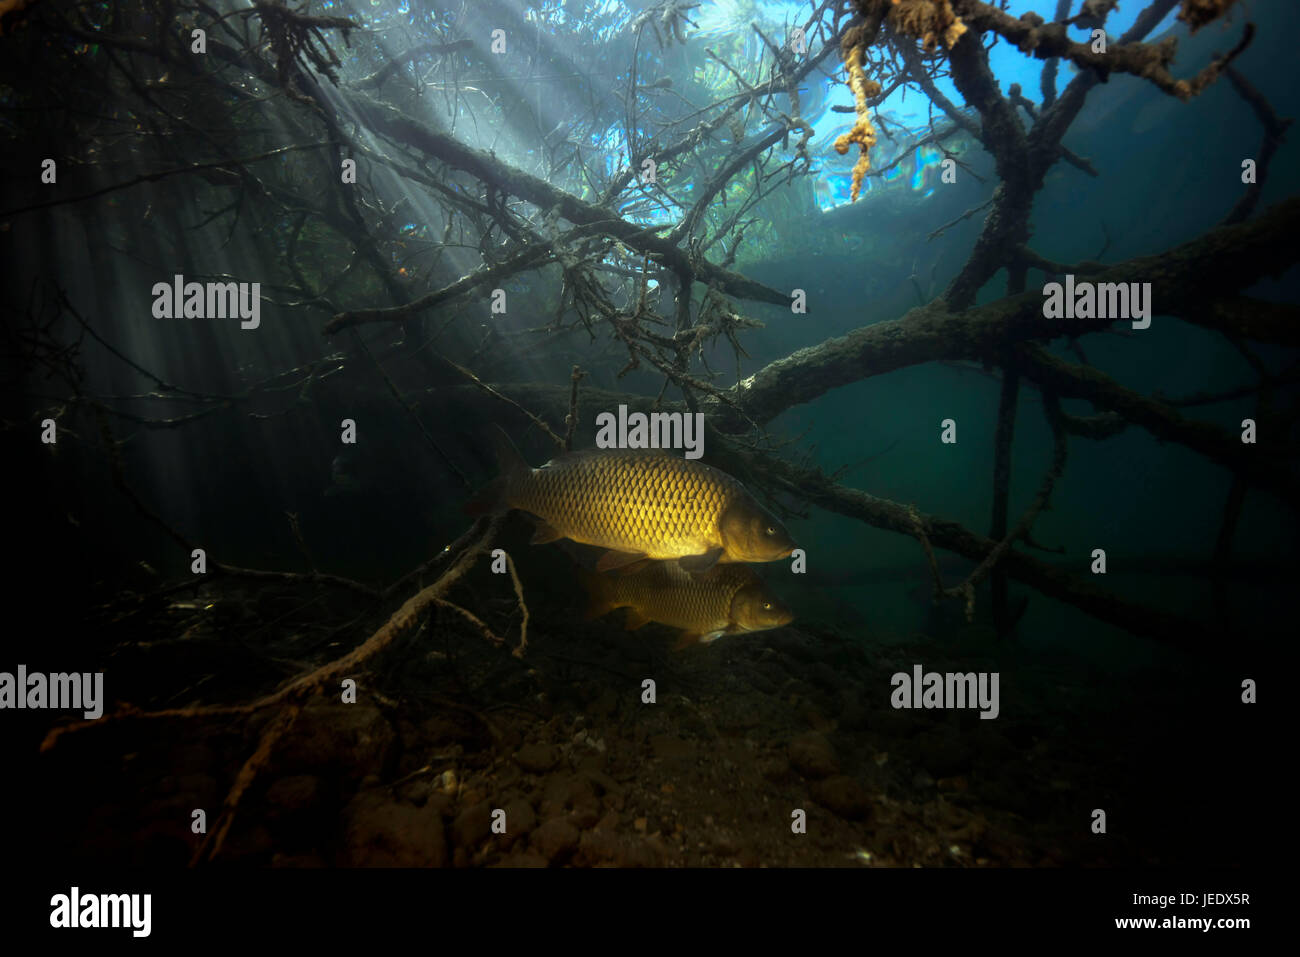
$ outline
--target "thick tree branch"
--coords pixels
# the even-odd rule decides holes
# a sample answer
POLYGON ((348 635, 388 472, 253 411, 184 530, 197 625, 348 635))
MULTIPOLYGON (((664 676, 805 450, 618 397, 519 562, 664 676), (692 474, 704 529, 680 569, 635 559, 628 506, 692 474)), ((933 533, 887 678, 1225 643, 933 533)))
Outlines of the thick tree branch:
MULTIPOLYGON (((838 387, 893 370, 928 361, 988 357, 1007 343, 1050 340, 1060 336, 1078 336, 1108 328, 1113 319, 1044 319, 1042 292, 1033 291, 955 313, 941 299, 913 309, 900 319, 877 323, 798 351, 759 370, 732 389, 738 406, 754 421, 767 422, 786 409, 810 401, 838 387)), ((1091 282, 1151 282, 1155 315, 1195 315, 1202 325, 1220 320, 1205 312, 1205 302, 1232 296, 1264 276, 1278 274, 1300 258, 1293 236, 1300 227, 1300 199, 1290 199, 1271 208, 1252 222, 1219 228, 1160 255, 1130 259, 1088 277, 1091 282)), ((729 423, 724 409, 718 408, 721 423, 729 423)))

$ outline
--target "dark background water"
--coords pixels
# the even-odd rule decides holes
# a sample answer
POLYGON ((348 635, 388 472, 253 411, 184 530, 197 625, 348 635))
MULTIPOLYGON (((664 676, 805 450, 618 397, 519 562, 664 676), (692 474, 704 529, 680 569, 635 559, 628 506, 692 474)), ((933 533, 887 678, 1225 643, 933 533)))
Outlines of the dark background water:
MULTIPOLYGON (((1182 104, 1133 77, 1115 76, 1094 91, 1065 143, 1102 173, 1095 179, 1063 163, 1050 175, 1033 214, 1033 248, 1059 263, 1095 258, 1104 246, 1106 263, 1152 254, 1193 239, 1222 219, 1240 196, 1240 161, 1257 153, 1262 133, 1257 120, 1226 81, 1182 104)), ((1132 427, 1103 443, 1072 438, 1068 466, 1034 532, 1038 542, 1067 547, 1071 567, 1086 574, 1086 555, 1096 546, 1108 550, 1107 586, 1197 618, 1223 614, 1202 578, 1173 574, 1161 559, 1211 556, 1231 476, 1195 453, 1132 427)), ((818 445, 818 462, 829 469, 890 449, 850 475, 849 484, 987 530, 999 382, 977 371, 930 363, 860 382, 785 413, 778 424, 818 445), (957 445, 939 443, 940 421, 951 416, 958 421, 957 445)), ((1223 391, 1253 380, 1250 364, 1223 336, 1158 312, 1149 329, 1090 336, 1081 343, 1090 361, 1129 389, 1172 397, 1223 391)), ((1251 568, 1233 581, 1224 642, 1277 643, 1295 624, 1283 584, 1299 558, 1296 514, 1264 493, 1251 493, 1241 518, 1232 553, 1251 568)), ((794 255, 762 267, 772 281, 824 283, 828 300, 794 324, 772 311, 762 346, 772 358, 875 319, 895 318, 916 302, 905 262, 868 295, 853 253, 821 263, 794 255)), ((880 230, 867 212, 837 211, 835 219, 889 247, 920 248, 937 261, 938 289, 956 273, 980 228, 981 213, 927 244, 925 234, 987 198, 989 189, 967 179, 954 190, 908 206, 916 215, 880 230)), ((1035 596, 1018 633, 1033 645, 1063 645, 1119 668, 1149 660, 1156 647, 1050 600, 1035 596)), ((819 560, 842 570, 925 567, 916 542, 819 513, 796 528, 819 546, 819 560)), ((1294 6, 1257 5, 1262 28, 1237 65, 1284 117, 1300 114, 1300 93, 1285 67, 1294 6)), ((924 626, 915 593, 890 581, 837 587, 835 596, 855 608, 870 635, 884 640, 924 626)), ((1051 437, 1034 390, 1022 388, 1013 451, 1012 516, 1030 504, 1051 456, 1051 437)), ((1264 205, 1295 194, 1300 182, 1294 142, 1280 149, 1264 192, 1264 205)), ((1228 41, 1219 29, 1204 29, 1193 38, 1178 24, 1179 66, 1203 63, 1228 41)), ((1253 396, 1186 410, 1231 432, 1255 412, 1253 396)), ((1300 295, 1300 278, 1293 269, 1243 293, 1270 301, 1295 302, 1300 295)), ((1292 350, 1257 344, 1257 352, 1274 372, 1293 360, 1292 350)), ((983 302, 1001 295, 1004 272, 980 296, 983 302)), ((1066 402, 1065 411, 1090 415, 1088 403, 1066 402)), ((1077 362, 1058 339, 1053 352, 1077 362)))
MULTIPOLYGON (((802 627, 832 631, 876 658, 925 639, 955 656, 1009 669, 1045 660, 1082 675, 1074 692, 1112 701, 1115 739, 1129 722, 1211 729, 1218 755, 1255 733, 1234 702, 1242 677, 1262 678, 1295 627, 1290 591, 1298 568, 1297 515, 1262 491, 1249 491, 1223 582, 1213 587, 1177 563, 1211 557, 1230 483, 1229 473, 1193 452, 1132 427, 1102 442, 1071 438, 1069 462, 1033 537, 1066 553, 1039 556, 1085 574, 1093 547, 1108 552, 1106 588, 1216 627, 1221 645, 1195 649, 1131 634, 1013 584, 1012 594, 1030 600, 1013 636, 997 638, 987 622, 988 590, 981 590, 973 626, 955 608, 931 605, 926 563, 917 541, 814 509, 787 524, 809 554, 809 579, 777 578, 802 627), (1119 707, 1135 686, 1147 695, 1119 707)), ((381 387, 320 388, 309 404, 294 406, 292 393, 258 400, 263 419, 219 415, 187 428, 146 430, 115 420, 132 489, 143 503, 226 562, 257 568, 305 569, 284 513, 295 513, 320 568, 371 583, 389 583, 454 539, 467 525, 460 505, 493 471, 481 408, 445 368, 404 361, 391 374, 405 390, 449 388, 422 409, 426 436, 381 387), (336 424, 345 416, 359 420, 364 448, 339 450, 336 424), (430 437, 464 474, 463 482, 431 447, 430 437)), ((193 218, 169 183, 142 186, 94 208, 32 217, 5 232, 6 299, 12 309, 27 301, 33 279, 56 279, 97 331, 168 381, 217 394, 322 353, 318 316, 268 304, 256 338, 227 325, 180 324, 161 330, 148 319, 148 288, 174 273, 255 276, 264 257, 284 244, 283 231, 239 232, 228 246, 220 229, 185 230, 193 218)), ((1240 162, 1258 151, 1260 125, 1225 80, 1183 105, 1131 77, 1117 76, 1097 89, 1065 142, 1102 172, 1095 180, 1066 165, 1053 172, 1034 209, 1032 247, 1054 261, 1119 260, 1164 250, 1196 237, 1222 219, 1240 194, 1240 162)), ((15 616, 35 612, 13 640, 29 667, 81 671, 77 656, 103 654, 102 636, 80 624, 87 608, 121 591, 156 584, 144 561, 167 579, 185 575, 189 557, 118 492, 94 442, 61 444, 53 455, 31 441, 32 416, 46 385, 33 369, 9 359, 4 462, 17 487, 9 506, 9 593, 15 616)), ((806 287, 815 292, 808 316, 756 304, 744 310, 768 325, 747 335, 741 373, 865 324, 899 318, 918 303, 911 270, 937 292, 957 273, 981 227, 981 213, 927 243, 926 233, 986 199, 992 184, 963 177, 957 186, 924 199, 903 188, 869 194, 856 206, 823 214, 806 202, 782 224, 789 245, 742 268, 776 288, 806 287), (798 238, 820 230, 842 239, 814 248, 798 238)), ((843 476, 844 483, 987 532, 999 383, 977 367, 929 364, 863 380, 784 413, 771 426, 777 435, 796 436, 826 470, 869 459, 843 476), (939 442, 940 421, 957 419, 958 444, 939 442)), ((1140 393, 1174 396, 1222 390, 1251 381, 1252 367, 1225 338, 1158 312, 1147 330, 1083 339, 1089 361, 1140 393)), ((590 371, 589 387, 655 395, 662 380, 644 371, 617 378, 624 356, 578 331, 537 349, 522 336, 476 354, 475 370, 489 382, 541 381, 563 386, 574 361, 590 371)), ((1147 784, 1197 796, 1188 809, 1159 820, 1159 800, 1132 810, 1173 846, 1202 808, 1232 800, 1256 753, 1247 747, 1205 781, 1192 763, 1197 745, 1189 739, 1151 753, 1147 784)), ((1258 4, 1250 10, 1262 28, 1236 65, 1284 116, 1300 114, 1291 46, 1300 18, 1295 4, 1258 4)), ((1035 390, 1022 387, 1013 462, 1011 521, 1033 498, 1052 448, 1035 390)), ((537 627, 567 629, 581 598, 571 579, 539 549, 520 563, 526 579, 556 602, 537 627)), ((132 394, 152 387, 150 380, 99 352, 87 352, 97 391, 132 394)), ((1300 172, 1294 138, 1276 154, 1260 208, 1297 193, 1300 172)), ((1235 38, 1213 27, 1193 37, 1175 27, 1186 71, 1235 38)), ((1252 397, 1192 408, 1188 413, 1234 432, 1255 407, 1252 397)), ((528 314, 511 318, 511 331, 542 323, 555 276, 532 279, 528 314)), ((1243 294, 1283 302, 1300 301, 1300 281, 1294 269, 1243 294)), ((476 315, 437 346, 458 356, 478 345, 485 323, 476 315)), ((1237 860, 1251 822, 1237 820, 1215 853, 1237 860)), ((546 456, 546 443, 515 427, 516 437, 534 464, 546 456)), ((1294 359, 1290 350, 1251 346, 1274 371, 1294 359)), ((382 355, 394 336, 386 331, 365 334, 370 352, 382 355)), ((578 442, 589 443, 596 408, 585 404, 578 442)), ((945 563, 946 584, 956 584, 970 565, 945 563)), ((980 295, 985 302, 1002 294, 1001 274, 980 295)), ((715 367, 730 370, 730 353, 717 348, 715 367)), ((1295 403, 1292 387, 1278 391, 1278 403, 1295 403)), ((23 192, 10 185, 4 207, 23 192)))

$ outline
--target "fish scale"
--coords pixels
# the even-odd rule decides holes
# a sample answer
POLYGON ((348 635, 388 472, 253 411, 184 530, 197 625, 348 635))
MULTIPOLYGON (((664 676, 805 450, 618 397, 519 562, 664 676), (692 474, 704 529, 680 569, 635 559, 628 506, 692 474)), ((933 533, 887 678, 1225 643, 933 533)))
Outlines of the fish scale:
POLYGON ((552 526, 567 537, 595 545, 622 550, 647 550, 654 558, 671 558, 695 554, 720 543, 716 531, 719 517, 733 496, 743 490, 739 483, 719 471, 667 455, 629 452, 567 457, 518 477, 510 489, 509 504, 546 517, 552 526))
POLYGON ((678 648, 699 641, 708 642, 722 635, 760 631, 781 626, 793 620, 793 614, 746 564, 717 564, 704 573, 693 574, 681 568, 675 561, 650 563, 627 575, 600 575, 584 570, 579 572, 590 596, 588 618, 600 617, 617 608, 629 608, 626 622, 629 629, 637 629, 651 621, 680 629, 678 648))
POLYGON ((709 632, 727 627, 731 622, 732 599, 738 590, 755 580, 744 566, 721 567, 698 581, 670 564, 661 564, 635 575, 613 579, 615 606, 629 606, 664 624, 700 632, 709 632))
POLYGON ((718 563, 769 562, 791 555, 796 546, 785 527, 755 500, 738 480, 715 468, 663 452, 636 450, 597 450, 564 454, 540 468, 531 468, 502 431, 493 437, 502 474, 464 507, 470 515, 515 508, 530 512, 539 520, 532 541, 540 544, 563 538, 607 549, 595 565, 600 572, 644 561, 678 559, 685 571, 703 572, 718 563))

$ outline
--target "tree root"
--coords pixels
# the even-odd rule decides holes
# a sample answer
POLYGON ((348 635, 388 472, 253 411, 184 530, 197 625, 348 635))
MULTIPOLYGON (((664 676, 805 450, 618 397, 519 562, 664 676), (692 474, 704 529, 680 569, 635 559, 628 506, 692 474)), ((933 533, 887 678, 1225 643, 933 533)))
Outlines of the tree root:
MULTIPOLYGON (((221 817, 191 860, 191 866, 214 859, 220 852, 242 798, 270 757, 277 742, 290 730, 308 699, 332 682, 355 672, 365 663, 415 627, 425 612, 433 605, 452 605, 442 597, 490 546, 499 529, 502 518, 481 518, 446 551, 456 548, 455 558, 438 579, 411 597, 362 644, 350 652, 294 680, 282 688, 252 702, 239 705, 199 706, 148 712, 128 706, 98 720, 76 722, 51 729, 39 748, 43 753, 52 750, 64 734, 132 719, 183 719, 248 715, 265 708, 276 707, 280 710, 261 733, 257 747, 242 766, 223 803, 221 817)), ((527 612, 518 578, 511 563, 510 569, 524 620, 520 644, 514 654, 521 655, 526 645, 527 612)))

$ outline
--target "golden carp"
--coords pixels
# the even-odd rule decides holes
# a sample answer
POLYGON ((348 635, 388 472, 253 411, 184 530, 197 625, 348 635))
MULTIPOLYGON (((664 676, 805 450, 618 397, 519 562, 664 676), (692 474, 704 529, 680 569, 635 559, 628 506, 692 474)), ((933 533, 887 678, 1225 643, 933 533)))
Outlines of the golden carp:
POLYGON ((536 469, 530 468, 503 433, 496 437, 503 474, 465 509, 471 513, 515 508, 529 512, 540 520, 532 543, 544 543, 563 538, 608 549, 596 565, 601 572, 647 559, 661 560, 678 559, 682 568, 693 573, 706 570, 718 562, 766 562, 789 556, 796 546, 782 523, 761 506, 737 479, 702 463, 655 451, 608 450, 567 453, 536 469))
POLYGON ((793 620, 793 614, 767 587, 754 571, 744 564, 720 564, 699 575, 683 571, 674 561, 649 563, 633 573, 612 576, 581 572, 590 597, 588 618, 599 617, 618 607, 628 607, 627 628, 636 629, 651 621, 681 629, 677 648, 696 642, 709 642, 722 635, 765 630, 782 626, 793 620))

